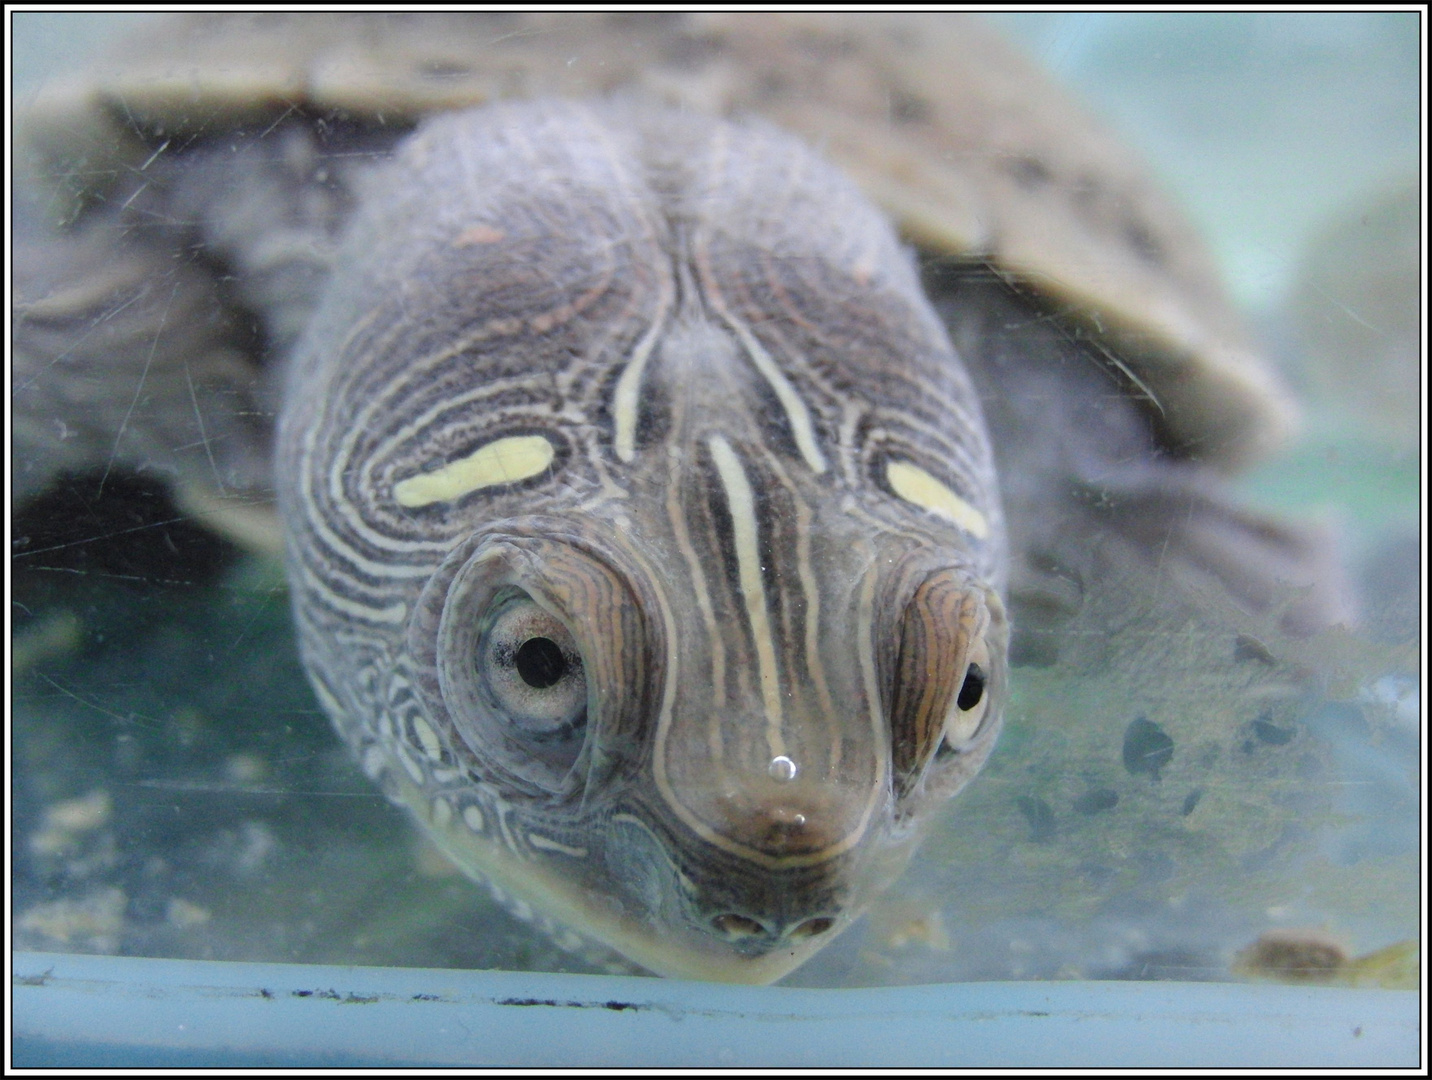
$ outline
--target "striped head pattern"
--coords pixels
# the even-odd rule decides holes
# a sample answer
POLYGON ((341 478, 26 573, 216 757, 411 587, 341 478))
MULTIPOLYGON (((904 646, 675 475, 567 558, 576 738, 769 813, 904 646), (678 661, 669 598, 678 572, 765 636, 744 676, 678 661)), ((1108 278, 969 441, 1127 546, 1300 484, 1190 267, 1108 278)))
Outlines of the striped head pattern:
POLYGON ((508 104, 434 118, 409 139, 368 192, 287 383, 277 468, 304 661, 321 700, 366 767, 457 862, 560 935, 590 935, 658 973, 746 981, 777 979, 838 934, 899 871, 930 814, 977 771, 994 743, 1005 693, 1004 537, 989 448, 975 395, 889 226, 846 178, 780 131, 634 105, 508 104))

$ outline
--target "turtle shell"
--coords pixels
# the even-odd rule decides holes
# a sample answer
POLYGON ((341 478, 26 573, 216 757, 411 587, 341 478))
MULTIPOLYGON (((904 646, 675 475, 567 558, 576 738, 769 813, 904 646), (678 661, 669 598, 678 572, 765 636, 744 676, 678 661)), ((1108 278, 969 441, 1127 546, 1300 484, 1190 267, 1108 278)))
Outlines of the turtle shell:
POLYGON ((1294 407, 1238 326, 1203 244, 1135 157, 1027 60, 974 18, 954 15, 435 13, 392 15, 189 14, 150 29, 70 81, 51 84, 26 113, 26 140, 45 176, 58 177, 56 213, 68 219, 103 197, 116 178, 177 141, 299 114, 405 129, 429 113, 506 98, 635 92, 693 109, 731 115, 760 114, 801 135, 849 173, 895 220, 904 235, 927 253, 982 261, 1041 294, 1094 333, 1156 413, 1157 428, 1170 453, 1225 467, 1247 464, 1279 445, 1294 423, 1294 407))

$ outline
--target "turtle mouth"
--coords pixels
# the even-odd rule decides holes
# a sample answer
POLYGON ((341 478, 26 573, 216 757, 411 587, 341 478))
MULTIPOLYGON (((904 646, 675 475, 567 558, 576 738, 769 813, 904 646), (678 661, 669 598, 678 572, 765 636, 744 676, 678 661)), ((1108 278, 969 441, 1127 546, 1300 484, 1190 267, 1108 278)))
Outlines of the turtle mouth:
POLYGON ((742 875, 739 868, 727 866, 709 877, 702 896, 683 896, 687 924, 697 938, 743 957, 756 958, 778 951, 807 953, 820 949, 843 930, 861 905, 852 892, 849 878, 850 866, 838 859, 826 864, 773 875, 757 866, 752 874, 742 875))
POLYGON ((658 822, 622 814, 609 827, 614 831, 605 850, 606 880, 614 885, 619 906, 634 924, 669 927, 667 943, 704 955, 756 960, 780 953, 805 957, 823 947, 851 922, 862 898, 852 884, 869 860, 854 853, 774 871, 712 843, 670 835, 658 822))
POLYGON ((693 892, 689 879, 682 881, 686 922, 698 936, 742 956, 754 957, 792 948, 819 949, 850 921, 847 914, 855 898, 851 889, 851 859, 836 858, 829 861, 776 873, 760 866, 741 866, 733 860, 713 871, 708 867, 700 893, 693 892))
POLYGON ((714 936, 743 955, 754 956, 763 955, 778 948, 805 944, 815 939, 833 935, 841 928, 838 914, 826 914, 785 920, 757 917, 733 911, 728 911, 711 917, 708 923, 714 936))

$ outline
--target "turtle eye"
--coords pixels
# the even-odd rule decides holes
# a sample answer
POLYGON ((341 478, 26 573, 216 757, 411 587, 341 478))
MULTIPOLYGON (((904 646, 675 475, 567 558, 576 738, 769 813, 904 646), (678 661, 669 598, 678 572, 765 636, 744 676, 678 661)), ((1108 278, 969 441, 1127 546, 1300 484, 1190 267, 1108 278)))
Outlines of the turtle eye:
POLYGON ((967 669, 965 678, 957 700, 957 708, 963 712, 969 712, 978 706, 983 700, 985 683, 985 676, 981 667, 975 663, 971 663, 967 669))
POLYGON ((892 736, 897 779, 902 795, 914 791, 930 760, 943 761, 966 750, 979 734, 990 707, 991 646, 987 638, 993 626, 986 591, 956 569, 935 572, 916 589, 904 612, 892 705, 892 736))
POLYGON ((976 735, 988 710, 987 673, 990 661, 988 642, 982 634, 969 643, 968 661, 957 697, 945 720, 943 738, 937 752, 937 758, 944 759, 962 750, 976 735))
POLYGON ((454 549, 425 586, 409 622, 408 637, 419 688, 433 725, 449 727, 471 763, 519 797, 545 800, 575 798, 633 747, 640 745, 653 669, 643 611, 628 582, 636 580, 599 555, 549 535, 563 527, 559 518, 509 521, 503 534, 476 534, 454 549))
POLYGON ((481 637, 476 660, 478 677, 491 706, 507 721, 511 735, 524 742, 541 744, 548 749, 574 740, 582 734, 586 722, 587 686, 583 659, 567 626, 521 592, 500 599, 493 606, 490 623, 481 637))

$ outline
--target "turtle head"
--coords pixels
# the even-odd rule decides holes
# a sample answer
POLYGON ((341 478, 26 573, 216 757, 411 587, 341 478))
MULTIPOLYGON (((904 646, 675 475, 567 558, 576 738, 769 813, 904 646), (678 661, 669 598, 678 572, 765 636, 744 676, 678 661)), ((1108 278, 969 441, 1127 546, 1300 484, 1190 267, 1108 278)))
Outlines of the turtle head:
MULTIPOLYGON (((899 872, 935 809, 977 771, 996 739, 1005 687, 1005 622, 998 594, 971 564, 917 534, 872 529, 818 483, 792 482, 785 514, 757 508, 753 486, 767 483, 759 450, 712 437, 672 468, 680 481, 639 519, 602 522, 585 513, 511 517, 475 534, 455 549, 425 587, 408 623, 412 674, 439 757, 413 764, 427 786, 444 761, 467 781, 427 823, 455 858, 508 893, 662 974, 756 982, 780 978, 838 935, 899 872)), ((414 791, 404 799, 422 811, 434 798, 414 791)))
POLYGON ((363 761, 457 861, 533 915, 597 938, 658 973, 758 982, 779 978, 837 935, 896 874, 934 810, 978 769, 995 739, 1005 690, 1004 545, 992 461, 976 397, 891 228, 847 180, 774 128, 545 102, 440 117, 411 139, 357 222, 291 375, 281 430, 280 476, 301 638, 314 686, 363 761))

